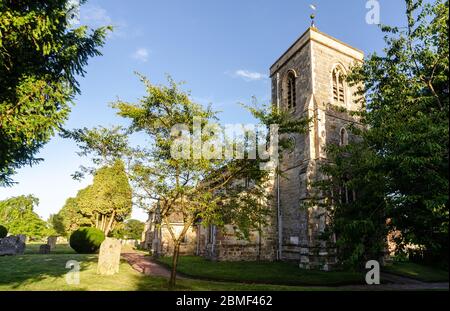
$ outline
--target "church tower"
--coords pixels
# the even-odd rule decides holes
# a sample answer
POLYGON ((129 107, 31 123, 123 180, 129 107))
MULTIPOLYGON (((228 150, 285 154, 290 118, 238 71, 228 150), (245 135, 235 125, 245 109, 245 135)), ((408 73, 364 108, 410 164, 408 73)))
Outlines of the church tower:
POLYGON ((346 144, 350 138, 347 131, 348 124, 358 122, 347 112, 361 109, 354 94, 357 89, 346 84, 345 75, 352 66, 363 61, 363 52, 321 32, 316 27, 311 27, 271 66, 270 73, 272 84, 272 102, 280 109, 284 109, 296 117, 308 117, 311 121, 308 134, 292 134, 288 137, 295 143, 295 149, 283 155, 283 159, 280 163, 281 175, 277 178, 276 187, 277 229, 278 259, 299 261, 301 266, 305 268, 329 270, 335 261, 334 250, 330 244, 318 238, 325 228, 327 215, 318 207, 309 207, 306 203, 311 196, 311 182, 320 178, 320 163, 327 160, 325 148, 327 144, 346 144))

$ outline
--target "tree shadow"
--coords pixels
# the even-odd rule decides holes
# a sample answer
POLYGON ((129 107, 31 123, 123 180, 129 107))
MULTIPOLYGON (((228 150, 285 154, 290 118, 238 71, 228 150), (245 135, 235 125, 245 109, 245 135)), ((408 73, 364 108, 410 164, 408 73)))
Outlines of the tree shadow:
POLYGON ((135 290, 138 291, 193 291, 192 287, 185 285, 178 281, 177 285, 172 290, 169 286, 169 278, 158 276, 144 275, 142 272, 134 277, 135 283, 135 290))
MULTIPOLYGON (((71 271, 70 268, 66 268, 67 261, 74 260, 79 262, 80 273, 85 270, 94 262, 98 259, 95 255, 68 254, 54 255, 34 255, 24 254, 26 255, 6 256, 0 257, 0 286, 5 285, 12 289, 19 289, 27 285, 40 282, 46 279, 53 278, 59 278, 64 277, 67 273, 71 271)), ((83 289, 77 288, 78 291, 83 289)))

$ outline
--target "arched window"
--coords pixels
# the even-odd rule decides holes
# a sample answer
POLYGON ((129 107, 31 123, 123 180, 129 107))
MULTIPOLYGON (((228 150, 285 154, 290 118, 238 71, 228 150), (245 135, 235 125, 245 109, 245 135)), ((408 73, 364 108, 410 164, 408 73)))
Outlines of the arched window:
POLYGON ((296 76, 294 72, 292 71, 291 70, 288 74, 287 81, 287 105, 288 109, 290 109, 296 107, 296 76))
POLYGON ((346 146, 348 143, 348 134, 346 129, 344 128, 343 127, 340 131, 340 146, 346 146))
POLYGON ((342 70, 338 67, 336 67, 333 71, 332 75, 333 85, 333 99, 335 103, 345 104, 345 84, 344 79, 345 81, 345 76, 342 70))

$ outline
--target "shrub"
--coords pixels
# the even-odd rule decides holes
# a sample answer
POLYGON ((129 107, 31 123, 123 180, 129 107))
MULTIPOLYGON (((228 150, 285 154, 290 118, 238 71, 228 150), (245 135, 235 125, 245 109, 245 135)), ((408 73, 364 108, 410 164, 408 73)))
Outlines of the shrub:
POLYGON ((73 249, 78 253, 85 254, 89 254, 96 253, 100 247, 101 243, 104 241, 105 237, 104 233, 100 230, 96 228, 88 227, 83 227, 73 232, 70 238, 70 245, 72 249, 73 249))
POLYGON ((4 238, 6 237, 8 232, 7 228, 1 225, 0 226, 0 238, 4 238))

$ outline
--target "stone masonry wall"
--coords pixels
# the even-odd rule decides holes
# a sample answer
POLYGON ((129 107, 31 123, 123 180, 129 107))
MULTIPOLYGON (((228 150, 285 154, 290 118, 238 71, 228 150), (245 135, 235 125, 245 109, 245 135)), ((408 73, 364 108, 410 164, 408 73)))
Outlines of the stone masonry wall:
POLYGON ((280 198, 282 237, 282 259, 299 261, 301 266, 308 268, 317 268, 328 270, 335 262, 335 256, 332 241, 324 241, 318 238, 326 227, 327 217, 325 211, 317 207, 310 207, 305 204, 311 195, 310 183, 321 178, 320 165, 326 158, 325 146, 329 143, 339 143, 340 137, 340 129, 355 121, 346 112, 339 112, 340 108, 351 110, 358 110, 353 97, 354 88, 346 88, 346 101, 344 107, 335 107, 333 102, 332 73, 335 66, 339 64, 347 71, 356 61, 355 54, 359 57, 360 53, 333 39, 312 29, 299 39, 277 62, 271 69, 272 82, 272 97, 275 104, 280 97, 280 106, 286 110, 286 86, 285 80, 288 72, 292 70, 297 73, 296 85, 297 105, 291 112, 296 117, 307 117, 312 119, 308 133, 304 135, 292 135, 296 145, 295 151, 285 155, 280 166, 282 173, 280 180, 280 198), (279 81, 281 87, 277 90, 277 77, 279 81))

